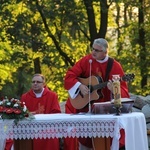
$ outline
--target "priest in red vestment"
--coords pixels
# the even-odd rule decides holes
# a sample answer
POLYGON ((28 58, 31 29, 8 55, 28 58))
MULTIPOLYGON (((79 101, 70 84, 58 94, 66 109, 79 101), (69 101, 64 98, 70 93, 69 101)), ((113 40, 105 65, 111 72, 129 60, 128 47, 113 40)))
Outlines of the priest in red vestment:
MULTIPOLYGON (((89 88, 77 79, 80 77, 81 78, 89 78, 89 82, 90 80, 89 76, 97 76, 101 77, 102 81, 107 81, 112 80, 112 75, 120 75, 121 78, 124 74, 124 72, 122 67, 120 63, 114 59, 110 58, 108 54, 108 50, 109 46, 108 42, 105 39, 101 38, 97 38, 99 39, 95 39, 92 46, 92 50, 91 54, 89 54, 80 59, 74 66, 67 71, 64 81, 64 86, 67 91, 68 89, 69 96, 70 96, 72 100, 79 94, 83 96, 88 94, 89 92, 89 88)), ((79 145, 81 150, 82 149, 90 150, 93 146, 92 141, 90 138, 78 138, 79 144, 76 143, 77 138, 66 138, 64 141, 64 149, 67 150, 78 150, 79 145)), ((108 82, 108 84, 100 90, 96 91, 102 93, 103 97, 93 102, 103 102, 110 101, 113 97, 111 82, 108 82)), ((88 105, 84 106, 83 105, 81 109, 75 109, 72 105, 70 101, 69 97, 66 103, 66 113, 88 112, 88 105)), ((126 82, 122 81, 120 84, 121 88, 121 97, 124 98, 129 98, 128 88, 126 82)), ((124 144, 124 138, 123 138, 121 140, 120 138, 120 143, 124 144)), ((122 134, 122 138, 124 135, 125 134, 122 134)))
MULTIPOLYGON (((43 76, 44 75, 39 74, 35 74, 32 79, 32 85, 31 90, 21 96, 21 101, 25 102, 26 105, 30 112, 37 114, 45 114, 60 113, 60 107, 57 94, 54 92, 48 89, 45 85, 45 80, 43 76)), ((55 138, 50 138, 52 139, 34 139, 33 142, 33 150, 43 150, 41 149, 48 150, 60 150, 59 145, 59 139, 55 138)))

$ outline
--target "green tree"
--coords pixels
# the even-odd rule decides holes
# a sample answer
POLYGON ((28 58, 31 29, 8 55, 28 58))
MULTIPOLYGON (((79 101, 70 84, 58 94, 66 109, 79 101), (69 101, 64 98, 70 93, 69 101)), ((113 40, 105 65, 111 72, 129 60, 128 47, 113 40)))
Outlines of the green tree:
POLYGON ((142 6, 143 14, 133 11, 141 7, 138 2, 126 0, 125 1, 89 0, 85 0, 81 1, 77 0, 72 1, 68 0, 56 1, 58 0, 45 0, 41 1, 35 0, 23 0, 13 1, 8 0, 6 1, 2 1, 0 8, 1 8, 0 15, 0 40, 1 44, 0 49, 1 56, 0 60, 1 68, 0 66, 1 81, 0 85, 1 91, 1 95, 15 96, 19 96, 30 88, 30 82, 32 74, 37 73, 42 73, 46 76, 47 84, 50 88, 58 93, 60 97, 60 101, 66 100, 67 96, 67 91, 64 90, 63 85, 63 79, 67 69, 73 65, 76 61, 86 54, 90 52, 90 46, 95 38, 100 37, 107 38, 111 46, 110 55, 116 58, 123 64, 124 70, 128 73, 132 72, 136 74, 134 82, 130 83, 130 92, 147 94, 150 86, 149 83, 149 72, 150 68, 149 61, 149 28, 150 21, 148 8, 150 4, 146 1, 142 6), (144 15, 144 22, 139 23, 137 14, 144 15), (143 33, 144 30, 144 39, 139 39, 139 34, 143 33), (145 45, 141 44, 145 41, 145 45), (139 42, 144 41, 140 44, 139 42))

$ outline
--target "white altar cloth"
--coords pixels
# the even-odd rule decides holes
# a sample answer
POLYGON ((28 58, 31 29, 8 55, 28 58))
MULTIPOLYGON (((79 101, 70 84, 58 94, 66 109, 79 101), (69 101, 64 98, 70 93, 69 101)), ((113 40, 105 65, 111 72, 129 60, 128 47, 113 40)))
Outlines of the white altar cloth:
POLYGON ((35 119, 30 121, 26 120, 19 121, 19 122, 16 126, 12 120, 0 120, 0 139, 23 139, 28 138, 26 139, 41 138, 47 138, 78 137, 113 137, 112 150, 117 150, 118 148, 120 133, 119 131, 122 127, 125 131, 125 142, 126 150, 148 150, 147 134, 146 129, 146 123, 145 119, 144 114, 139 112, 134 112, 136 113, 122 114, 118 116, 111 114, 104 115, 84 114, 48 114, 41 114, 35 115, 35 119))
MULTIPOLYGON (((147 133, 145 117, 143 113, 132 113, 131 116, 132 114, 131 118, 130 116, 123 115, 119 118, 119 122, 120 128, 126 129, 125 130, 125 142, 126 150, 148 150, 148 146, 147 133)), ((129 113, 128 115, 130 115, 129 113)))
POLYGON ((28 138, 26 139, 41 138, 49 138, 76 137, 97 137, 95 136, 102 137, 113 137, 114 135, 114 129, 116 125, 117 127, 117 121, 116 117, 107 116, 91 115, 77 114, 79 115, 67 114, 37 114, 39 115, 35 115, 35 119, 30 121, 26 120, 21 121, 16 125, 11 121, 13 120, 8 120, 0 121, 0 126, 3 126, 3 128, 0 128, 0 134, 2 135, 0 138, 23 139, 28 138))

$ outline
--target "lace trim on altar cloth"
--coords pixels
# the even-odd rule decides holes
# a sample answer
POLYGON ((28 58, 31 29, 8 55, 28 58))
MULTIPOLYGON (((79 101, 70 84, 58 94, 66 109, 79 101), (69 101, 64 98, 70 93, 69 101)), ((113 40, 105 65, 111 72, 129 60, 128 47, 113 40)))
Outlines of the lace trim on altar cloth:
POLYGON ((117 132, 114 130, 118 129, 118 124, 117 119, 114 118, 110 120, 111 119, 95 119, 91 118, 89 121, 89 119, 79 120, 81 119, 71 120, 39 120, 41 121, 35 120, 29 121, 23 120, 25 121, 20 121, 17 125, 15 124, 11 121, 7 120, 0 122, 0 126, 1 126, 0 130, 0 134, 2 139, 28 139, 41 138, 39 139, 46 138, 53 138, 72 137, 112 137, 117 136, 118 138, 118 135, 113 135, 117 132))

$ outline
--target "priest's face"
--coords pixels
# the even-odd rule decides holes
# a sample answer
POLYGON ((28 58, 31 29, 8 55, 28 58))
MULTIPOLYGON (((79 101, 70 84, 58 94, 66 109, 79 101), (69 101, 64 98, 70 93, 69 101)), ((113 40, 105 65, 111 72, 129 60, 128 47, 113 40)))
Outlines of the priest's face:
POLYGON ((103 47, 96 44, 93 44, 92 51, 92 57, 97 60, 102 60, 106 57, 107 53, 107 52, 103 50, 103 47))
POLYGON ((36 93, 38 93, 42 92, 44 85, 44 81, 41 76, 34 76, 32 79, 32 90, 36 93))

